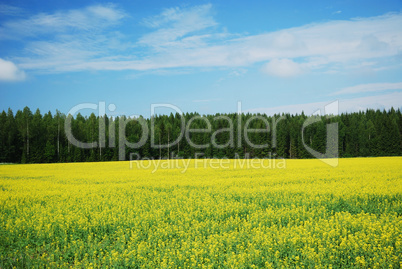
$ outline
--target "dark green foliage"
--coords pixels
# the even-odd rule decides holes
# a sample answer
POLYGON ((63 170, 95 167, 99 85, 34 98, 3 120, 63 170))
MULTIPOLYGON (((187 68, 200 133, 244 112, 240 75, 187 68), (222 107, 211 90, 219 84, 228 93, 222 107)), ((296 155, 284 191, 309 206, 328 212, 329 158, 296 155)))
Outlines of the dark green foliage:
POLYGON ((151 159, 170 158, 288 158, 296 159, 313 158, 306 147, 321 153, 327 151, 327 124, 338 123, 338 147, 339 157, 393 156, 402 155, 402 115, 400 110, 395 111, 392 107, 389 111, 369 110, 364 112, 344 114, 328 118, 324 116, 316 118, 315 122, 304 129, 304 142, 302 138, 302 126, 308 117, 303 113, 299 115, 286 114, 270 116, 258 114, 230 114, 200 115, 196 113, 157 115, 151 119, 122 117, 110 118, 106 115, 98 116, 92 113, 88 118, 78 114, 71 118, 72 135, 82 144, 96 142, 96 147, 86 149, 72 145, 65 133, 66 116, 58 111, 53 116, 50 111, 42 116, 38 108, 34 114, 26 106, 23 111, 19 110, 15 115, 11 109, 0 112, 0 162, 25 163, 76 162, 93 161, 115 161, 122 157, 119 153, 119 145, 123 141, 119 135, 119 121, 124 121, 126 144, 123 156, 127 161, 132 156, 151 159), (149 133, 144 145, 139 148, 132 148, 128 145, 140 142, 144 130, 140 122, 145 122, 149 133), (189 130, 203 130, 204 132, 188 132, 188 140, 185 132, 189 130), (182 130, 182 122, 187 129, 182 130), (250 131, 245 133, 245 128, 250 131))

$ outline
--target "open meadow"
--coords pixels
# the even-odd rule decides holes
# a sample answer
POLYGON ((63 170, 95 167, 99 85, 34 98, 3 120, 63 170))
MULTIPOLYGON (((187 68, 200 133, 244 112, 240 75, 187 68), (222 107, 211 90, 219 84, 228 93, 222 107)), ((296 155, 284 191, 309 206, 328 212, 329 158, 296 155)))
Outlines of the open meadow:
POLYGON ((402 157, 387 158, 367 158, 339 159, 339 166, 334 168, 316 160, 258 160, 189 160, 89 163, 0 165, 0 268, 22 267, 133 268, 284 268, 292 267, 316 268, 398 268, 402 266, 402 157))

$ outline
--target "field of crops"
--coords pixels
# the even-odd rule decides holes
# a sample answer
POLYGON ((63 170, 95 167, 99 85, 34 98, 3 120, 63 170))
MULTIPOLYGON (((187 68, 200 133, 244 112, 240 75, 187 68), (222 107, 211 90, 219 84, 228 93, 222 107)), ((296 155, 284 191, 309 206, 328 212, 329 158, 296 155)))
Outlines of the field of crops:
POLYGON ((291 267, 344 268, 398 268, 402 266, 402 157, 388 158, 341 159, 338 167, 333 168, 317 160, 287 160, 284 164, 260 167, 232 160, 222 164, 215 160, 213 165, 204 160, 192 160, 186 169, 179 161, 164 161, 158 164, 146 161, 133 163, 127 162, 20 165, 0 165, 0 268, 21 267, 45 267, 114 268, 118 267, 143 268, 287 268, 291 267))

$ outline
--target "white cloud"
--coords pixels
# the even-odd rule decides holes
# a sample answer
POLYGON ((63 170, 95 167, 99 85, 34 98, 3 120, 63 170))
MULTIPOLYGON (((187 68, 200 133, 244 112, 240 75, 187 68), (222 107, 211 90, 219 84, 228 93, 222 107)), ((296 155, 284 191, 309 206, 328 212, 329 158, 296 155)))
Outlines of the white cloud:
POLYGON ((346 20, 337 20, 321 23, 317 23, 254 35, 241 35, 229 33, 214 20, 212 4, 192 7, 164 9, 159 15, 146 18, 141 23, 151 30, 130 43, 124 37, 133 33, 121 33, 111 30, 126 17, 126 13, 112 5, 97 5, 81 9, 56 12, 51 14, 38 14, 23 20, 12 20, 0 26, 0 39, 17 39, 25 41, 24 57, 18 55, 11 59, 24 69, 45 72, 63 72, 87 70, 154 70, 170 68, 226 67, 244 68, 252 65, 265 63, 261 70, 269 75, 288 77, 312 71, 331 73, 341 72, 347 69, 357 69, 362 62, 373 63, 365 67, 374 70, 382 70, 395 66, 395 59, 402 50, 402 13, 393 13, 375 17, 346 20))
POLYGON ((402 50, 402 31, 397 25, 402 25, 402 14, 388 14, 382 16, 367 18, 363 18, 345 21, 337 20, 324 23, 317 23, 283 30, 279 31, 246 37, 236 40, 242 44, 243 51, 249 51, 248 57, 250 62, 256 62, 280 58, 286 58, 290 59, 303 58, 306 63, 306 67, 313 69, 317 69, 326 68, 340 64, 343 68, 364 60, 395 56, 402 50))
POLYGON ((24 71, 20 70, 13 62, 4 60, 0 58, 0 81, 18 81, 23 80, 25 79, 25 75, 24 71))
POLYGON ((0 27, 0 39, 20 39, 25 41, 25 47, 23 51, 26 56, 17 56, 13 58, 13 62, 18 62, 19 66, 27 70, 33 70, 46 73, 65 72, 84 70, 89 70, 90 68, 83 69, 77 68, 93 61, 115 61, 125 58, 119 53, 131 45, 123 42, 125 36, 118 32, 109 30, 115 26, 126 16, 124 12, 111 5, 96 5, 81 9, 61 11, 50 14, 41 13, 27 18, 7 22, 0 27))
POLYGON ((273 60, 265 64, 262 68, 263 72, 273 76, 284 77, 291 77, 299 75, 303 72, 301 65, 289 59, 273 59, 273 60))
MULTIPOLYGON (((339 113, 364 111, 367 109, 378 109, 382 110, 384 109, 388 110, 392 107, 397 108, 402 108, 401 102, 402 98, 402 92, 397 92, 393 93, 376 96, 371 96, 358 98, 346 99, 339 99, 339 113)), ((331 103, 336 100, 330 100, 322 102, 308 103, 291 105, 281 106, 265 108, 260 108, 250 109, 244 112, 257 113, 264 113, 268 115, 281 114, 281 113, 300 114, 303 112, 307 115, 310 115, 318 110, 324 111, 325 106, 331 103)))
POLYGON ((349 94, 359 93, 368 92, 374 92, 390 90, 402 90, 402 82, 398 82, 396 83, 378 83, 362 84, 354 86, 344 88, 341 90, 332 94, 332 95, 349 94))
POLYGON ((372 34, 364 36, 363 36, 359 45, 358 48, 364 51, 370 51, 374 52, 379 51, 383 51, 387 50, 388 46, 388 45, 386 42, 382 41, 379 40, 379 38, 372 34))
MULTIPOLYGON (((203 24, 205 31, 210 30, 209 34, 198 35, 190 30, 185 31, 179 27, 164 27, 160 21, 152 25, 159 29, 142 37, 138 42, 149 47, 147 58, 141 65, 141 60, 135 65, 125 65, 126 67, 138 70, 150 68, 201 67, 246 67, 256 63, 266 62, 281 63, 284 71, 276 73, 285 77, 287 69, 290 74, 319 70, 335 72, 356 66, 363 61, 365 62, 397 56, 402 50, 402 31, 395 25, 402 25, 402 14, 389 14, 377 17, 356 19, 347 21, 334 21, 307 25, 274 32, 235 38, 230 34, 217 33, 213 28, 209 28, 205 25, 214 25, 212 19, 204 14, 209 8, 205 8, 199 17, 205 19, 210 24, 203 24), (304 64, 296 64, 295 59, 302 60, 304 64), (197 40, 190 44, 189 40, 197 40)), ((370 67, 372 68, 386 68, 386 65, 379 65, 380 61, 374 61, 379 64, 370 67)), ((177 19, 179 10, 175 10, 171 16, 177 19)), ((269 63, 265 70, 274 74, 269 63)), ((171 21, 169 18, 161 21, 171 21)), ((185 29, 196 29, 191 27, 185 29)))

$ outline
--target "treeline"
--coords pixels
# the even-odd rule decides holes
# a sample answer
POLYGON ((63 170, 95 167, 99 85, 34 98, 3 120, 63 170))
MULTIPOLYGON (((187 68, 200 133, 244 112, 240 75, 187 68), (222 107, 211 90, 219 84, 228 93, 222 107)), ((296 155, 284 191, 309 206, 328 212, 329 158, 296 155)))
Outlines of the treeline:
POLYGON ((74 117, 65 115, 57 111, 54 115, 50 112, 42 115, 38 108, 34 114, 28 107, 15 113, 10 109, 0 114, 0 163, 37 163, 70 162, 129 160, 130 157, 155 159, 164 158, 255 158, 312 158, 305 145, 321 153, 326 152, 327 124, 337 123, 339 157, 391 156, 402 155, 402 116, 400 110, 368 110, 364 112, 344 114, 330 117, 324 116, 304 129, 304 146, 302 139, 302 126, 308 117, 304 114, 296 115, 285 114, 272 116, 257 114, 233 114, 200 115, 196 113, 161 115, 148 119, 143 118, 129 119, 124 116, 120 117, 97 116, 92 113, 88 118, 78 114, 74 117), (80 144, 72 143, 65 128, 67 119, 71 124, 71 134, 80 144), (98 142, 90 148, 82 148, 83 143, 98 142), (132 143, 143 144, 138 148, 131 147, 132 143), (144 124, 149 131, 144 138, 144 124), (181 136, 181 140, 174 143, 181 136))

